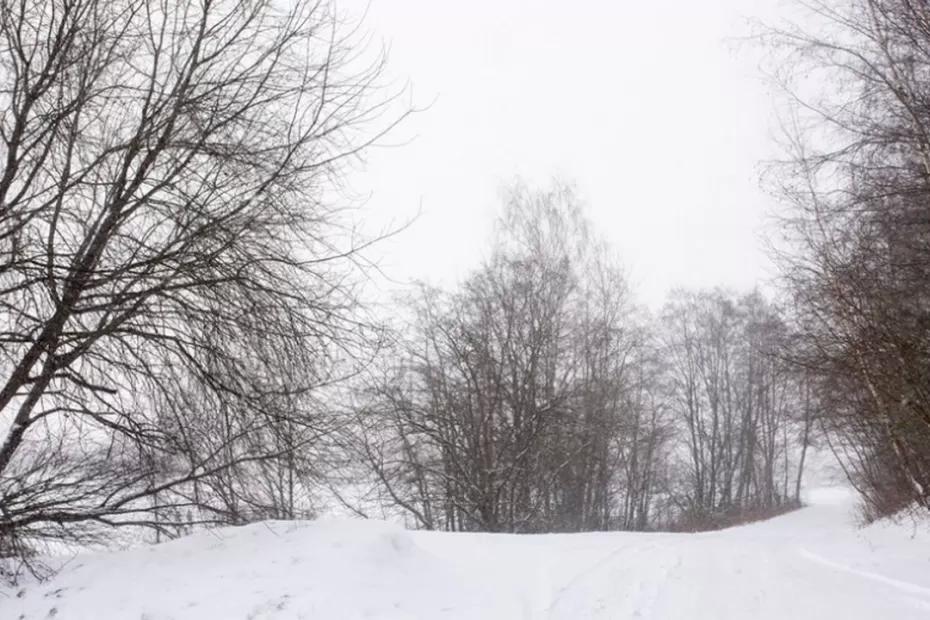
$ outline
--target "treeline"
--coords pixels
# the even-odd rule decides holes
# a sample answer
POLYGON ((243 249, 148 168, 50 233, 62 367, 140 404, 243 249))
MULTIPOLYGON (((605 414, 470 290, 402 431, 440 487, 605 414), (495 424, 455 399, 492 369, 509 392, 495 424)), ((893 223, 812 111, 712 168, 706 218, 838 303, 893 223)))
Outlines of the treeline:
POLYGON ((844 2, 806 2, 814 23, 810 29, 795 28, 767 33, 775 47, 785 53, 784 66, 797 69, 784 75, 784 83, 803 103, 788 109, 786 128, 787 161, 772 172, 779 193, 786 203, 780 259, 798 338, 796 364, 816 382, 830 441, 865 501, 867 517, 882 516, 908 506, 930 507, 930 221, 930 8, 926 3, 903 0, 856 0, 844 2), (830 84, 828 89, 810 89, 815 82, 830 84))
POLYGON ((561 185, 537 194, 519 185, 509 193, 491 257, 455 291, 423 289, 409 301, 410 324, 402 328, 380 375, 365 389, 356 444, 384 492, 380 497, 403 510, 416 526, 454 530, 542 532, 671 527, 712 527, 753 514, 763 514, 797 503, 804 453, 810 434, 811 406, 805 381, 784 358, 788 330, 779 311, 758 294, 738 296, 720 291, 676 294, 655 319, 635 307, 621 269, 604 244, 592 233, 571 190, 561 185))

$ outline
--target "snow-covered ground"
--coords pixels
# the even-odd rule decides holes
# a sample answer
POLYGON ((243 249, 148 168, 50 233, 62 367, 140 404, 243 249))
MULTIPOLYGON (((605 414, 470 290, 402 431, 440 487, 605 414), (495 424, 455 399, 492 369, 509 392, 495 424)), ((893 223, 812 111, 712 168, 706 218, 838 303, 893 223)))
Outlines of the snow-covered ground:
POLYGON ((411 532, 377 521, 276 522, 200 534, 158 546, 72 558, 53 580, 0 591, 0 619, 232 620, 243 619, 477 619, 486 620, 569 619, 785 620, 930 619, 930 530, 913 524, 884 522, 860 530, 853 525, 853 496, 842 488, 809 492, 809 507, 772 520, 717 532, 698 534, 608 533, 530 536, 452 534, 411 532))

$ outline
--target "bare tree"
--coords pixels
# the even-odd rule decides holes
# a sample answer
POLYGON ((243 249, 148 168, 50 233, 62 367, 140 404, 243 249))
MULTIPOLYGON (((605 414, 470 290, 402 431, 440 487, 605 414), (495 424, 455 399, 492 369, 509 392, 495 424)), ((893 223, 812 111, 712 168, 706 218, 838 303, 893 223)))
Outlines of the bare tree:
POLYGON ((682 512, 680 518, 687 527, 705 527, 726 523, 749 514, 768 514, 798 500, 789 485, 790 475, 803 467, 803 448, 798 452, 798 435, 809 440, 809 424, 802 422, 799 428, 797 375, 784 360, 783 351, 787 336, 786 327, 778 312, 757 293, 738 298, 718 290, 712 292, 676 293, 665 308, 662 323, 665 355, 669 361, 669 386, 681 447, 683 474, 674 477, 672 491, 682 512))
POLYGON ((803 4, 819 21, 817 33, 791 28, 769 34, 798 71, 783 75, 794 104, 788 110, 787 136, 788 161, 774 169, 777 189, 789 207, 784 214, 786 237, 780 257, 786 281, 793 295, 800 338, 796 363, 817 380, 816 392, 826 416, 822 421, 851 478, 862 492, 869 516, 887 514, 913 502, 930 508, 930 399, 926 390, 930 373, 930 302, 927 292, 930 281, 930 229, 926 213, 930 182, 930 10, 925 3, 902 0, 855 0, 844 2, 811 1, 803 4), (830 89, 814 87, 814 79, 830 89))
POLYGON ((648 366, 647 335, 634 318, 625 281, 609 254, 589 231, 570 188, 558 185, 538 193, 517 185, 508 195, 490 259, 451 294, 427 289, 415 300, 412 324, 400 337, 402 345, 392 357, 402 360, 368 389, 360 448, 391 503, 404 509, 420 527, 456 530, 517 531, 567 531, 648 526, 665 443, 662 408, 649 394, 657 372, 648 366))
POLYGON ((748 518, 760 518, 796 506, 805 455, 811 436, 814 404, 796 367, 785 360, 790 335, 782 313, 758 293, 738 296, 720 291, 677 294, 657 320, 635 309, 623 274, 605 246, 592 234, 569 187, 558 186, 536 193, 518 185, 509 195, 490 258, 451 293, 425 287, 411 301, 409 322, 401 328, 381 372, 360 390, 353 446, 371 471, 376 499, 407 517, 410 525, 431 529, 522 532, 717 527, 748 518))
POLYGON ((297 451, 320 436, 309 398, 311 390, 332 380, 365 329, 354 316, 354 297, 346 268, 357 248, 328 191, 346 161, 388 128, 377 123, 388 102, 368 97, 382 65, 364 65, 328 3, 297 0, 286 9, 272 0, 57 0, 45 2, 0 2, 0 136, 3 164, 0 176, 0 497, 0 538, 88 534, 93 524, 143 524, 163 528, 182 520, 214 520, 212 510, 182 517, 190 509, 230 510, 220 481, 242 468, 259 471, 269 462, 290 463, 297 451))

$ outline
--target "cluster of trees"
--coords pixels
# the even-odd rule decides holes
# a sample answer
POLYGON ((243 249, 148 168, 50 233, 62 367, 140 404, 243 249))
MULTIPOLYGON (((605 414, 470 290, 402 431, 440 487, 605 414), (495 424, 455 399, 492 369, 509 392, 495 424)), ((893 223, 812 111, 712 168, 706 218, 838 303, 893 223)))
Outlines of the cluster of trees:
MULTIPOLYGON (((453 291, 421 287, 399 310, 406 317, 390 338, 357 304, 358 245, 339 207, 337 185, 342 166, 399 121, 378 82, 382 61, 367 64, 328 2, 315 0, 54 0, 0 4, 0 555, 27 555, 39 540, 88 538, 115 526, 142 526, 171 535, 197 524, 307 516, 314 491, 337 469, 359 489, 374 488, 375 503, 425 528, 529 532, 712 526, 785 508, 798 501, 807 449, 816 434, 830 443, 875 517, 909 505, 930 507, 930 7, 910 0, 806 0, 817 34, 791 29, 769 33, 799 71, 788 121, 789 161, 773 170, 787 207, 779 252, 786 292, 777 304, 756 293, 677 292, 654 317, 636 307, 617 261, 589 227, 569 186, 509 190, 490 256, 453 291)), ((362 513, 371 495, 358 502, 341 496, 362 513)))
POLYGON ((680 423, 686 449, 683 480, 674 488, 685 495, 684 507, 689 518, 699 525, 706 519, 739 518, 745 512, 764 514, 799 501, 806 452, 811 442, 816 410, 808 380, 786 358, 791 346, 788 328, 781 312, 757 293, 736 297, 715 291, 677 295, 667 304, 660 327, 666 343, 663 349, 671 405, 680 423))
POLYGON ((637 397, 637 385, 645 379, 634 370, 634 359, 644 355, 641 336, 629 318, 631 310, 625 282, 603 248, 592 240, 570 190, 562 186, 538 195, 518 186, 511 192, 494 255, 453 294, 425 288, 410 303, 412 325, 403 331, 382 377, 367 387, 361 412, 361 451, 392 499, 424 527, 484 531, 542 531, 615 527, 615 488, 619 477, 629 478, 626 521, 635 522, 648 515, 661 431, 648 404, 637 397))
POLYGON ((780 192, 789 205, 784 224, 787 235, 780 258, 793 307, 797 342, 795 362, 815 382, 831 444, 865 499, 867 518, 884 515, 908 506, 930 506, 930 219, 930 6, 909 0, 851 0, 844 2, 810 2, 808 7, 817 19, 816 33, 797 29, 772 33, 777 43, 787 49, 798 72, 785 81, 799 100, 787 116, 789 160, 776 170, 780 192), (820 81, 830 86, 818 97, 811 94, 810 83, 820 81))
POLYGON ((537 194, 519 186, 509 193, 492 256, 453 293, 425 289, 410 302, 411 324, 403 329, 379 380, 369 383, 363 397, 356 443, 389 502, 400 507, 420 527, 462 530, 531 532, 653 528, 662 526, 709 527, 746 514, 779 509, 795 501, 810 424, 805 418, 800 377, 780 355, 787 342, 785 324, 777 310, 757 294, 739 297, 719 291, 678 294, 655 321, 633 306, 621 269, 587 226, 571 190, 561 185, 537 194))

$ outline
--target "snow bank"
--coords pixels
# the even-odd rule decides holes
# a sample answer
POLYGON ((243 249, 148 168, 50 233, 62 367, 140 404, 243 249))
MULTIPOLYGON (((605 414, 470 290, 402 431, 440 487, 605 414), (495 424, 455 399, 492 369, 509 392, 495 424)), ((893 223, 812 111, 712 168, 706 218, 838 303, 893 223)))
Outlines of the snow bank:
POLYGON ((77 557, 66 564, 55 579, 45 584, 31 584, 0 597, 0 618, 133 619, 156 620, 168 619, 361 618, 394 618, 475 617, 468 602, 477 594, 446 563, 417 547, 410 533, 390 524, 374 521, 271 522, 201 533, 168 543, 122 552, 77 557), (411 586, 416 587, 416 596, 411 596, 411 586))

